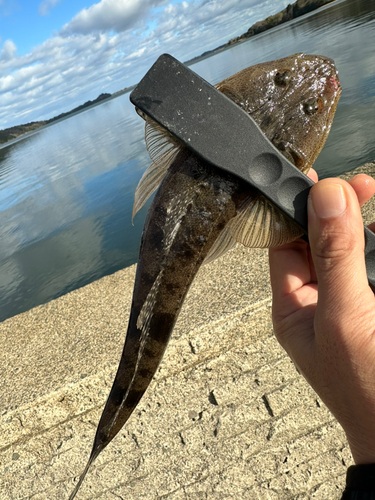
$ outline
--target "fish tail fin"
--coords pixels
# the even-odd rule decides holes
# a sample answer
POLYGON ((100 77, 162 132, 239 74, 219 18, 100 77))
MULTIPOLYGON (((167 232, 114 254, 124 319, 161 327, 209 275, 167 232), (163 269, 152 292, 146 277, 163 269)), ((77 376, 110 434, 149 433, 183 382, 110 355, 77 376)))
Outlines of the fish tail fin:
POLYGON ((69 500, 73 500, 76 496, 92 464, 102 450, 102 448, 97 446, 95 441, 89 458, 84 470, 83 471, 79 478, 78 482, 69 497, 69 500))

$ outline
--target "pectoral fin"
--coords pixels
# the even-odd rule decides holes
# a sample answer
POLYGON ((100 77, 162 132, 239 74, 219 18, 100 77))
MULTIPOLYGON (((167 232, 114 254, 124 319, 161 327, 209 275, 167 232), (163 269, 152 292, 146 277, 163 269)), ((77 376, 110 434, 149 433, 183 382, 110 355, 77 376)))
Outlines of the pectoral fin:
POLYGON ((211 262, 224 254, 238 243, 250 248, 267 248, 279 246, 295 240, 303 234, 302 230, 264 197, 260 195, 256 198, 248 198, 239 209, 237 215, 228 224, 224 229, 206 257, 204 264, 211 262))
POLYGON ((302 235, 303 231, 277 208, 272 204, 263 196, 260 196, 254 200, 248 199, 239 210, 238 215, 228 224, 227 228, 231 236, 238 242, 250 248, 267 248, 279 246, 293 241, 302 235))

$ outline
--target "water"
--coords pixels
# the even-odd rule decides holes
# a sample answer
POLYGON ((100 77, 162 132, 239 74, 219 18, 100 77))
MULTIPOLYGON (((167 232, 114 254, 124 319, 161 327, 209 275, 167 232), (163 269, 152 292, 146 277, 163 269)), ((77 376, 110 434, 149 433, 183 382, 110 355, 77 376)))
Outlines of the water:
MULTIPOLYGON (((149 160, 144 143, 142 122, 129 102, 127 93, 0 148, 0 321, 57 297, 136 262, 140 238, 149 202, 135 218, 135 225, 131 226, 131 212, 135 188, 149 160)), ((340 0, 315 12, 274 29, 195 64, 191 68, 213 84, 247 66, 299 52, 322 54, 333 58, 339 70, 343 92, 329 139, 315 165, 321 177, 340 174, 375 159, 375 142, 372 137, 375 126, 375 17, 375 0, 340 0)))

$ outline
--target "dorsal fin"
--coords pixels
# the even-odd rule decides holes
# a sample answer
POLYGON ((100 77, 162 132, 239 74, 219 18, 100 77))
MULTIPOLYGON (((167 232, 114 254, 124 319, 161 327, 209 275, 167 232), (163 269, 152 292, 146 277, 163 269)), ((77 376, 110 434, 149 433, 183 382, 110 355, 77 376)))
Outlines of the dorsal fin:
POLYGON ((132 216, 132 222, 137 213, 147 200, 158 187, 170 166, 180 149, 181 145, 179 141, 174 137, 170 135, 168 131, 146 115, 141 115, 145 120, 145 136, 146 146, 152 162, 143 175, 136 188, 132 216))

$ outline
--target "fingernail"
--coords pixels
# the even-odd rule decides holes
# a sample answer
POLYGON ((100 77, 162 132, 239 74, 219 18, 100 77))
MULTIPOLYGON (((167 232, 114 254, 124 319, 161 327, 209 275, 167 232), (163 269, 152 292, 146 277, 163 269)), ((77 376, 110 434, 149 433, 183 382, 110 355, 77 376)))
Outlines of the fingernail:
POLYGON ((343 187, 339 184, 328 183, 326 184, 322 184, 316 189, 311 190, 310 198, 314 211, 319 218, 325 218, 336 217, 342 214, 345 210, 347 206, 345 194, 343 187))

